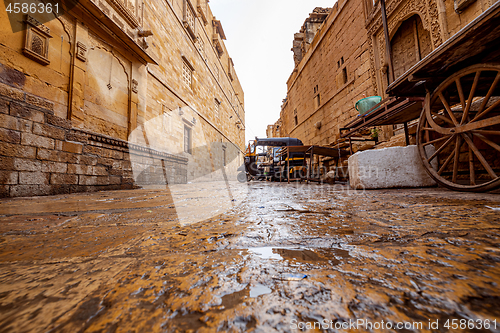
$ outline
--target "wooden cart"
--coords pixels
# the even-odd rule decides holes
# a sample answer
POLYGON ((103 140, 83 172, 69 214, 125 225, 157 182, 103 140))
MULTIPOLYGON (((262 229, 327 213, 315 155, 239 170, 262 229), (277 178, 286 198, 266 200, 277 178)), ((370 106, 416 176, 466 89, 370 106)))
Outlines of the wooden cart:
POLYGON ((406 97, 425 97, 417 131, 417 143, 422 160, 430 176, 443 186, 455 190, 481 192, 500 188, 500 0, 495 4, 422 60, 388 87, 389 96, 406 97))

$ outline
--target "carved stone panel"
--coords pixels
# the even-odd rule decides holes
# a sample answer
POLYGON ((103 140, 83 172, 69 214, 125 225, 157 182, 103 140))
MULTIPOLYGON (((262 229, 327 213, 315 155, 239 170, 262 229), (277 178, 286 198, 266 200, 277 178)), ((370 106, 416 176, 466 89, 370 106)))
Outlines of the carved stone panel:
POLYGON ((79 41, 76 46, 77 48, 76 57, 80 60, 84 62, 87 60, 86 57, 87 48, 86 45, 79 41))
POLYGON ((38 21, 34 18, 26 14, 25 24, 26 22, 26 34, 25 45, 23 49, 23 52, 25 56, 33 60, 38 62, 43 65, 49 65, 50 63, 48 57, 49 45, 49 41, 52 37, 50 34, 50 29, 38 21))

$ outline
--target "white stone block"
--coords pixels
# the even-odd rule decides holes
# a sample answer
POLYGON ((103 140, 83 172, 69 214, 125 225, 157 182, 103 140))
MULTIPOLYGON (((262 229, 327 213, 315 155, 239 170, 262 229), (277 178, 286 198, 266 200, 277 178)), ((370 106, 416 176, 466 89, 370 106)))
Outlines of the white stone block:
MULTIPOLYGON (((377 150, 370 150, 356 153, 348 159, 349 176, 350 186, 355 189, 405 188, 410 187, 425 187, 437 185, 436 183, 427 173, 420 157, 417 146, 413 145, 405 147, 393 147, 377 150)), ((434 146, 430 145, 425 148, 428 156, 432 155, 435 151, 434 146)), ((437 163, 435 158, 433 163, 437 163)))

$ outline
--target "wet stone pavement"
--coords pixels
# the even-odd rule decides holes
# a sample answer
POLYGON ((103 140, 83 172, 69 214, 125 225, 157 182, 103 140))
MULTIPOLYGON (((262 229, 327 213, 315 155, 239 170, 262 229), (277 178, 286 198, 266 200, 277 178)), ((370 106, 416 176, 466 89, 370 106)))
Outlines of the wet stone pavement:
POLYGON ((500 332, 500 210, 500 195, 459 193, 436 188, 412 190, 353 191, 343 186, 251 182, 243 185, 234 184, 229 193, 229 204, 224 206, 209 187, 193 196, 188 184, 180 196, 163 189, 92 193, 47 197, 0 200, 0 332, 296 332, 300 331, 385 332, 500 332), (388 323, 419 322, 424 325, 397 329, 357 327, 337 330, 334 325, 359 320, 388 323), (443 327, 448 319, 498 322, 487 329, 451 329, 443 327), (440 324, 433 329, 428 327, 429 320, 440 324), (320 322, 333 326, 313 327, 320 322), (179 213, 183 207, 191 216, 179 213))

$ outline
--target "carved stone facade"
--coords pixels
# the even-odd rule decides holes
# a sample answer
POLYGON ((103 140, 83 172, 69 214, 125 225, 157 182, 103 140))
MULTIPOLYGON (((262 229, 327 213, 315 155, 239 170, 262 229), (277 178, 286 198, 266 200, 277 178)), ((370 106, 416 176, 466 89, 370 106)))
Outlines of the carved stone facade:
POLYGON ((219 175, 223 156, 222 143, 238 152, 233 158, 235 166, 241 162, 244 145, 245 114, 244 95, 233 62, 229 57, 223 41, 225 37, 222 25, 212 14, 207 0, 81 0, 70 12, 41 24, 36 23, 37 14, 27 17, 20 14, 10 22, 5 11, 1 13, 0 56, 0 196, 40 195, 83 191, 128 188, 150 184, 165 185, 169 183, 210 180, 219 175), (191 71, 191 86, 186 86, 182 81, 184 63, 189 63, 191 71), (191 16, 185 17, 185 8, 189 8, 191 16), (214 100, 220 101, 215 109, 214 100))
POLYGON ((306 144, 328 145, 338 139, 340 127, 355 116, 354 101, 361 98, 363 94, 374 94, 371 82, 369 47, 364 21, 358 15, 363 12, 363 4, 361 0, 340 0, 331 8, 324 9, 316 8, 306 20, 299 34, 294 37, 294 58, 296 66, 287 83, 287 95, 282 105, 280 119, 270 129, 269 134, 299 138, 306 144))
MULTIPOLYGON (((386 4, 388 27, 390 37, 392 41, 396 33, 403 23, 416 15, 421 21, 426 32, 430 33, 431 39, 432 51, 438 47, 447 39, 464 27, 491 5, 488 0, 479 0, 468 3, 468 8, 463 12, 459 14, 453 10, 453 2, 441 0, 429 0, 425 1, 413 0, 387 0, 386 4)), ((382 24, 380 4, 378 0, 374 6, 372 0, 364 0, 366 13, 366 28, 371 39, 375 39, 377 42, 373 43, 374 53, 371 58, 373 81, 377 83, 377 89, 383 96, 388 84, 387 79, 387 66, 388 62, 386 55, 386 44, 382 24)))
MULTIPOLYGON (((356 101, 366 96, 375 95, 386 97, 386 90, 390 80, 389 69, 389 61, 386 55, 386 42, 383 29, 380 1, 368 0, 339 0, 326 17, 322 17, 314 36, 305 36, 304 31, 313 14, 308 18, 299 34, 295 34, 293 42, 293 52, 296 66, 287 82, 288 88, 287 95, 282 107, 279 121, 268 127, 268 135, 275 135, 277 126, 280 127, 279 135, 299 138, 306 144, 314 144, 327 145, 335 142, 339 137, 339 129, 357 117, 358 113, 354 108, 356 101)), ((454 9, 454 2, 442 0, 386 0, 387 20, 396 77, 402 74, 469 23, 492 4, 490 0, 482 0, 468 1, 459 14, 454 9)), ((380 138, 387 141, 394 133, 394 126, 385 126, 381 132, 380 138)))

